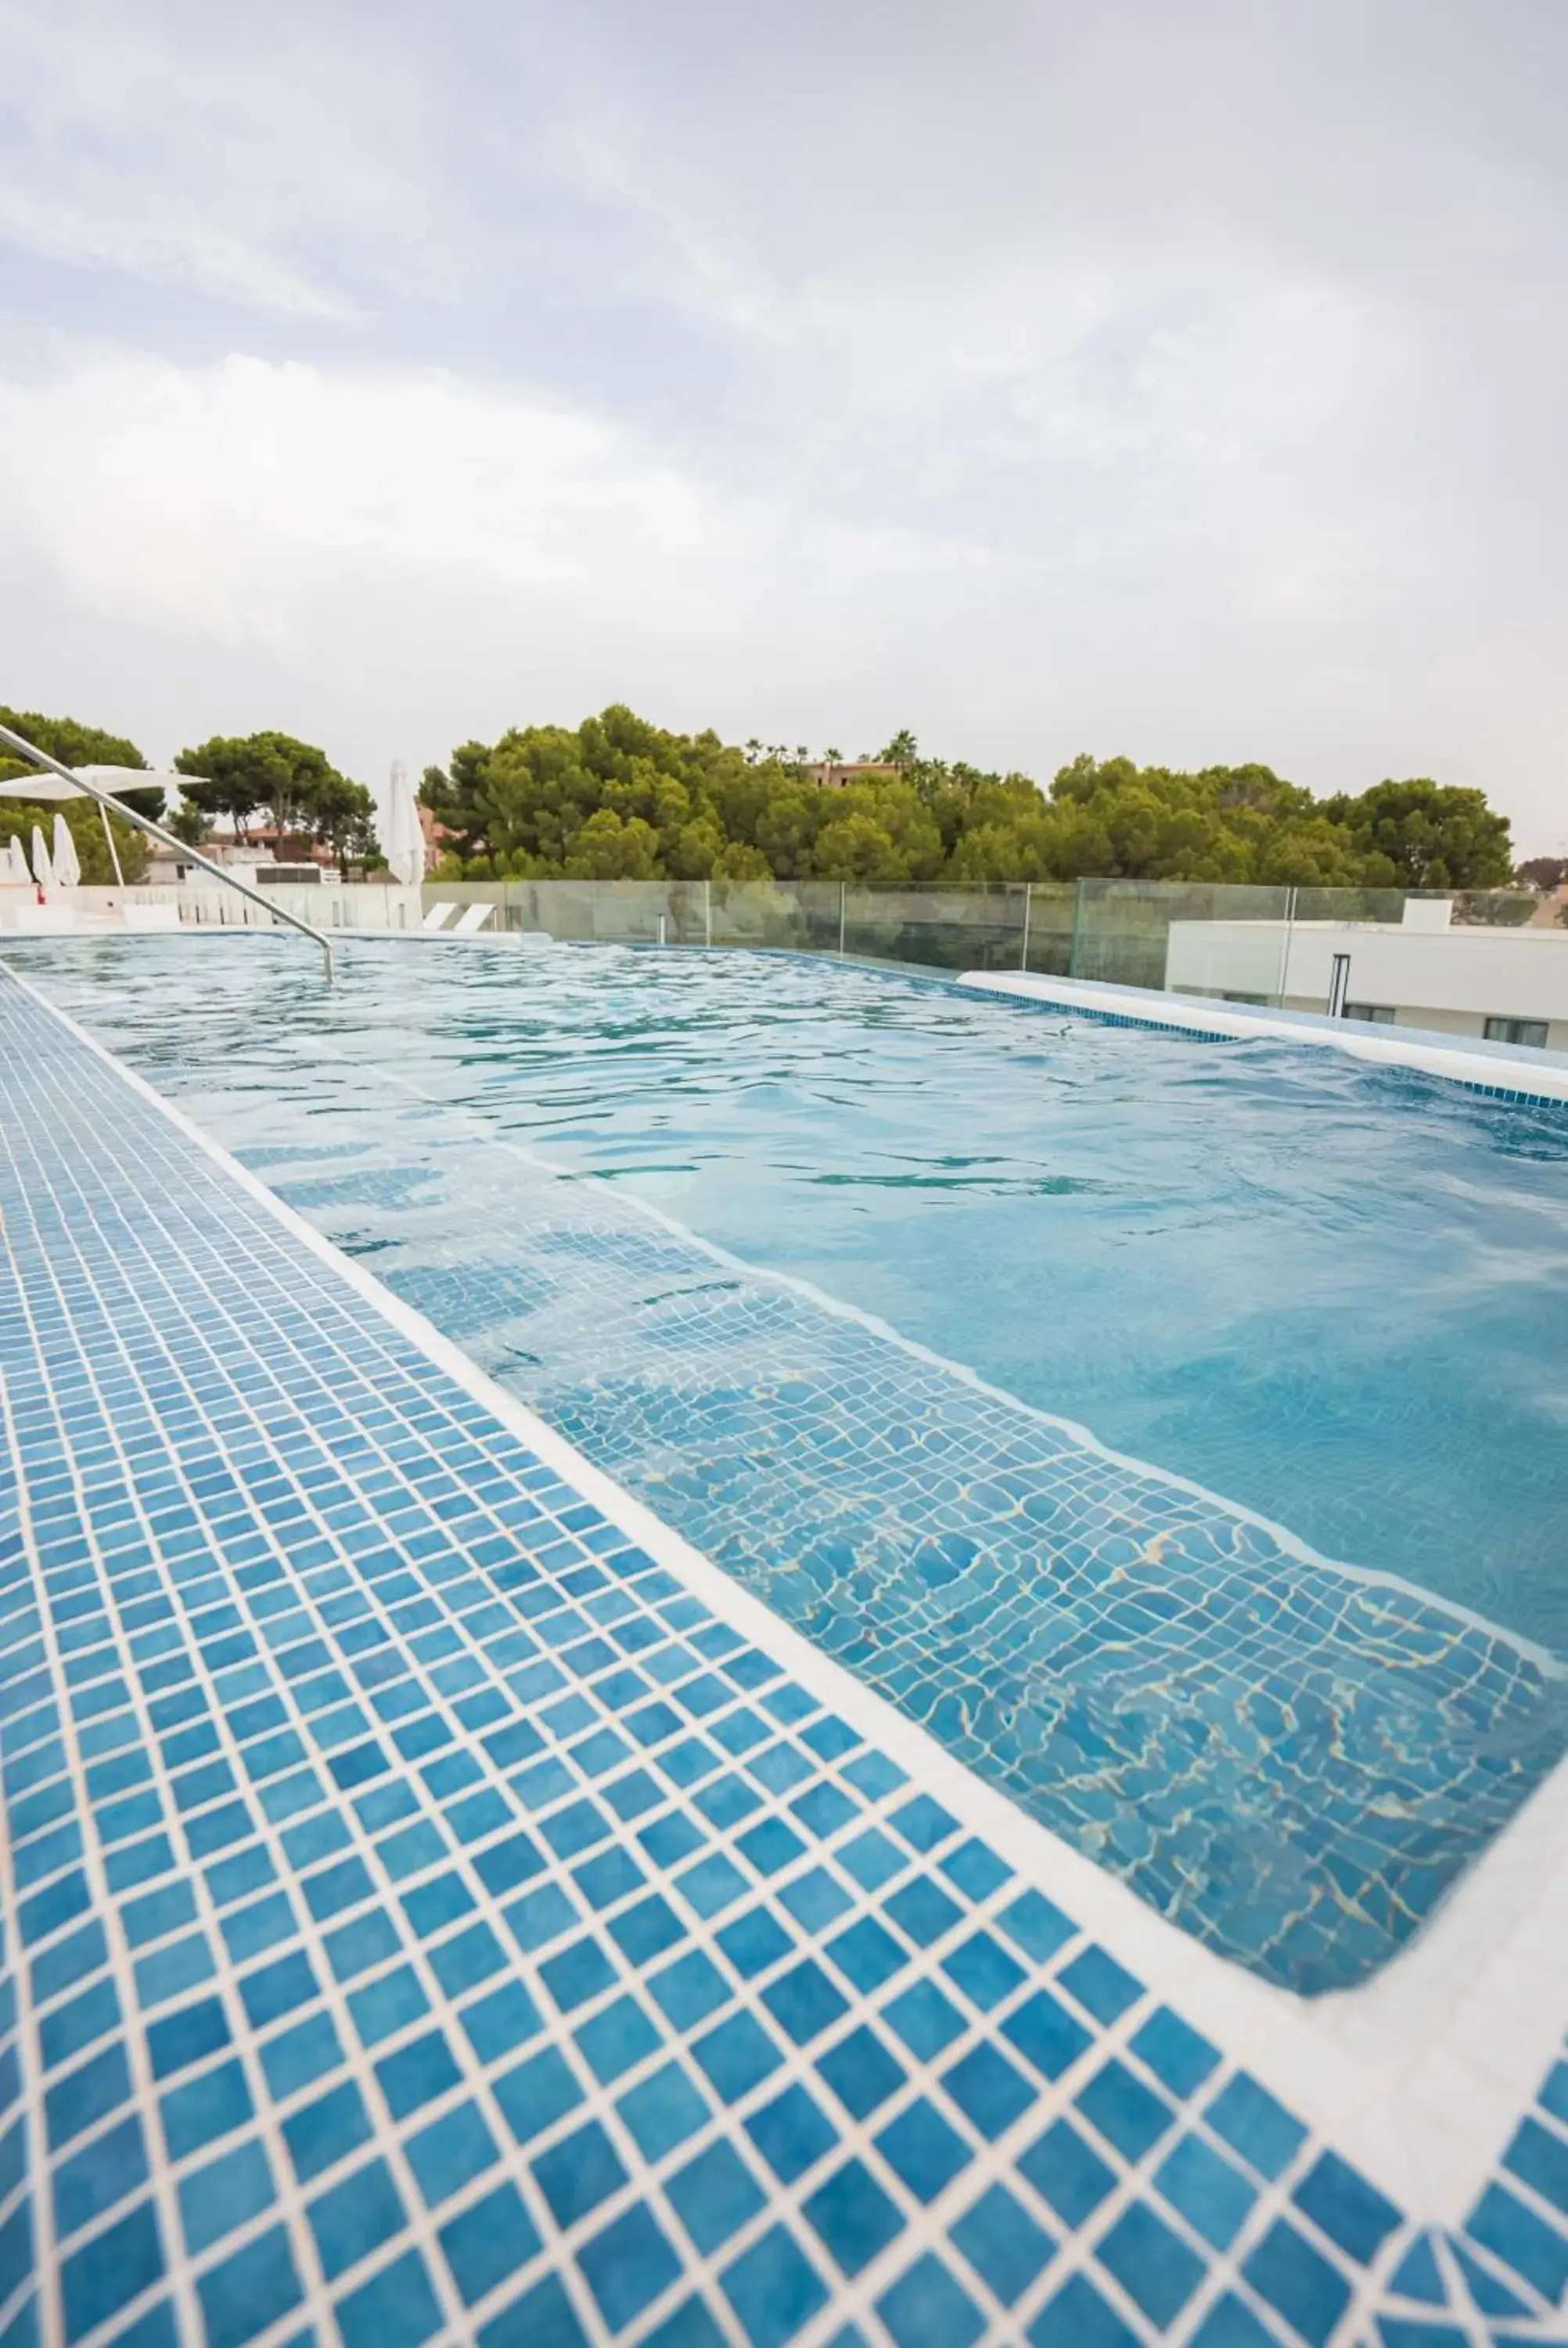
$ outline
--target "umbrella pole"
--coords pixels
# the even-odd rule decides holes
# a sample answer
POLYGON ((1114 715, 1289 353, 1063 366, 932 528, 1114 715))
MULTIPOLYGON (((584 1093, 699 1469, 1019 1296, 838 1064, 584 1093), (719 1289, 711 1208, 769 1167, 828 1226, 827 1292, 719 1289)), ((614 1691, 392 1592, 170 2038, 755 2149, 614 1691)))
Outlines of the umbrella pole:
POLYGON ((123 891, 125 884, 123 871, 110 825, 107 808, 99 801, 99 810, 106 841, 117 884, 123 891))

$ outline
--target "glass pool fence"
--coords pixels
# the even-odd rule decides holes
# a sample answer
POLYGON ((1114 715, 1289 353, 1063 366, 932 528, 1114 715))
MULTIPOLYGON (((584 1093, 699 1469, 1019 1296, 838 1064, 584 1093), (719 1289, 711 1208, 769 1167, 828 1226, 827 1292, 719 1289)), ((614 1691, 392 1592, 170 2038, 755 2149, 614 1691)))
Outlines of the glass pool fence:
MULTIPOLYGON (((283 909, 330 930, 409 931, 425 927, 546 935, 554 941, 794 950, 935 970, 1013 970, 1218 996, 1271 1005, 1284 1001, 1292 936, 1307 924, 1442 925, 1441 897, 1391 889, 1326 889, 1108 880, 1004 884, 978 889, 869 889, 831 880, 709 881, 558 880, 427 883, 419 891, 380 882, 279 885, 266 891, 283 909)), ((1557 926, 1566 908, 1525 890, 1450 893, 1448 920, 1456 927, 1557 926)), ((205 884, 123 891, 130 900, 177 900, 181 922, 249 926, 267 920, 257 907, 205 884)), ((79 890, 79 902, 123 892, 79 890)))

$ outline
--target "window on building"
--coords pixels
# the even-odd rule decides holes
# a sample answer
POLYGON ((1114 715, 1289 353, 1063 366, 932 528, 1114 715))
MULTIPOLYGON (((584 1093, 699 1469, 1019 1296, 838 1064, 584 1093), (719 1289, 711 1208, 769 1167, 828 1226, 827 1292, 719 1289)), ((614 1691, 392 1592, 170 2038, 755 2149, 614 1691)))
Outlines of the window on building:
POLYGON ((1344 1007, 1344 1018, 1374 1024, 1395 1024, 1396 1011, 1394 1006, 1348 1002, 1344 1007))
POLYGON ((1509 1017, 1487 1017, 1484 1024, 1485 1039, 1520 1046, 1545 1048, 1547 1043, 1548 1025, 1547 1021, 1509 1017))

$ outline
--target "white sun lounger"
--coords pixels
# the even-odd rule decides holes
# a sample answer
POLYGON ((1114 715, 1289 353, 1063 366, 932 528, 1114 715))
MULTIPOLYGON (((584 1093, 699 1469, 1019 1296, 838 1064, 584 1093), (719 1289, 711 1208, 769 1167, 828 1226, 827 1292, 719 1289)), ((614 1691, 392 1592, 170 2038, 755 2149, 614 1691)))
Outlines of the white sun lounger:
POLYGON ((485 927, 489 921, 495 909, 490 903, 471 903, 464 909, 453 931, 454 935, 475 933, 485 927))
POLYGON ((434 933, 445 928, 452 912, 456 910, 451 901, 442 901, 432 905, 425 911, 420 926, 423 932, 434 933))

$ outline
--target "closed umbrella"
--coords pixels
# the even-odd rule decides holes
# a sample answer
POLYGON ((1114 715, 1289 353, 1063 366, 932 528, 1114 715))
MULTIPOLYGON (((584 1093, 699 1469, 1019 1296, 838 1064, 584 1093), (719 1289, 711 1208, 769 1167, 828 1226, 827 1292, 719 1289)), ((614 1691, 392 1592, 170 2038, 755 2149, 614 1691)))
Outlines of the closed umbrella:
POLYGON ((30 881, 30 876, 26 860, 20 839, 16 835, 11 834, 4 860, 0 860, 0 881, 26 885, 30 881))
POLYGON ((401 760, 393 764, 384 849, 393 879, 405 887, 423 880, 425 869, 425 844, 415 792, 401 760))
POLYGON ((78 886, 81 881, 81 869, 72 833, 63 815, 56 813, 54 819, 52 861, 55 880, 58 886, 67 889, 78 886))
POLYGON ((41 828, 36 824, 32 827, 30 843, 30 858, 34 880, 41 887, 46 888, 53 884, 54 876, 51 861, 41 828))

